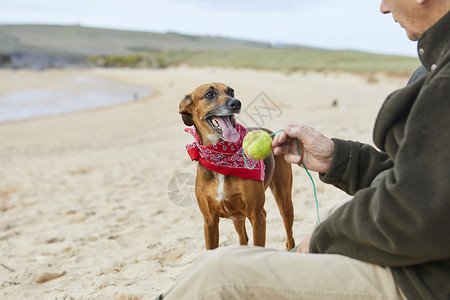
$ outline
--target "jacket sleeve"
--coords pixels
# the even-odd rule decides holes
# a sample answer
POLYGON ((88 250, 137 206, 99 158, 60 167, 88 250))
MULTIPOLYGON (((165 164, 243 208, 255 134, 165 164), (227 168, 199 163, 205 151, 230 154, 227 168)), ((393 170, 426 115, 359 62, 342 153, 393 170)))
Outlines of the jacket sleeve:
POLYGON ((450 258, 450 229, 449 225, 450 201, 450 71, 425 84, 414 103, 404 124, 404 136, 400 139, 393 166, 385 171, 376 185, 368 186, 371 177, 383 167, 374 170, 363 170, 379 163, 387 167, 388 161, 372 149, 350 142, 337 141, 338 152, 330 171, 336 173, 323 175, 328 181, 354 195, 353 200, 341 207, 325 221, 316 228, 311 239, 310 249, 311 253, 330 253, 346 255, 367 262, 392 267, 413 265, 450 258), (358 173, 352 175, 353 170, 358 173))
POLYGON ((380 152, 370 145, 352 141, 345 141, 338 139, 332 139, 334 143, 334 154, 332 163, 327 173, 318 175, 324 183, 329 183, 344 191, 348 194, 353 195, 358 191, 369 186, 377 175, 383 171, 391 168, 394 164, 386 153, 380 152))

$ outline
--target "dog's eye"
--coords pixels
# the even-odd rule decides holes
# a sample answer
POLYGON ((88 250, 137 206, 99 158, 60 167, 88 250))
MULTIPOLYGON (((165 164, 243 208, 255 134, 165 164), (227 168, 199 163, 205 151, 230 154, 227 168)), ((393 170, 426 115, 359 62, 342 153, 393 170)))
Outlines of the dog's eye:
POLYGON ((213 91, 209 91, 209 92, 205 94, 205 98, 209 99, 213 99, 215 97, 215 93, 213 91))
POLYGON ((229 96, 234 98, 234 90, 233 89, 229 89, 228 92, 228 94, 229 96))

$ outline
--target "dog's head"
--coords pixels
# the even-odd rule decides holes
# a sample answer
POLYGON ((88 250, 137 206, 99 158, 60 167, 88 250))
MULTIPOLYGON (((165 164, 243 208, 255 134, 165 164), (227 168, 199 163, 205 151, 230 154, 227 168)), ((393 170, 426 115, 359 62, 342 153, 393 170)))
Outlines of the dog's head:
POLYGON ((234 90, 222 83, 211 83, 202 85, 198 87, 190 94, 186 95, 184 99, 180 102, 179 111, 182 117, 184 123, 188 126, 195 126, 204 145, 218 143, 221 139, 232 142, 236 142, 240 137, 235 127, 235 114, 240 113, 241 102, 234 98, 234 90))

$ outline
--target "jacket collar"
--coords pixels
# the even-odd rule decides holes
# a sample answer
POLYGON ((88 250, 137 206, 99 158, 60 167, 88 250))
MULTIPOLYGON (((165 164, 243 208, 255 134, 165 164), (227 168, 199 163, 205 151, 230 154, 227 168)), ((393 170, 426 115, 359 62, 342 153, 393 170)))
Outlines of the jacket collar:
POLYGON ((434 71, 443 61, 448 53, 450 46, 450 12, 449 12, 431 27, 423 33, 418 42, 418 49, 419 57, 421 61, 425 68, 429 71, 434 71))

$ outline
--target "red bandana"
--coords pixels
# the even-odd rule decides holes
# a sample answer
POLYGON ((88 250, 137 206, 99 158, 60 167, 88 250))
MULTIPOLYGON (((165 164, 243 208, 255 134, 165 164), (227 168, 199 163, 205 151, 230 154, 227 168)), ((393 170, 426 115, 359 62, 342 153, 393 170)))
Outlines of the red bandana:
POLYGON ((198 161, 201 165, 210 170, 225 175, 229 175, 245 179, 248 179, 264 181, 265 172, 264 169, 264 160, 254 160, 244 156, 242 146, 243 139, 248 131, 245 127, 236 122, 236 131, 240 134, 240 138, 238 142, 234 143, 226 141, 222 141, 216 144, 207 146, 201 145, 199 136, 196 130, 191 128, 186 128, 185 131, 191 134, 195 139, 194 143, 186 146, 189 155, 192 160, 198 161))

